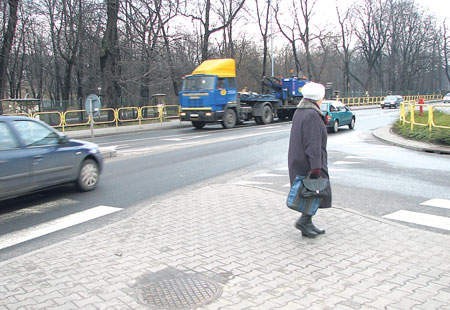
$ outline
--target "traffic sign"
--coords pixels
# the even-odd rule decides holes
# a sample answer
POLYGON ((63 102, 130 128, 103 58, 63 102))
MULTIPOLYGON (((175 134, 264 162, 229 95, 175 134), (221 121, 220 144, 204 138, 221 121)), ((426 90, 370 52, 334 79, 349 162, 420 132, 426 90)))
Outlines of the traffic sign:
POLYGON ((101 101, 99 97, 95 94, 91 94, 87 96, 85 103, 85 109, 87 114, 98 114, 100 113, 101 105, 101 101))

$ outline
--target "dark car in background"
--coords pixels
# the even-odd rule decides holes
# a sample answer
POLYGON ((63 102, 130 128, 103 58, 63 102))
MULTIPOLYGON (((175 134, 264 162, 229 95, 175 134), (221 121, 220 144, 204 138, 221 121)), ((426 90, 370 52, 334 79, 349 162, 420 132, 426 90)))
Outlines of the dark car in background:
POLYGON ((103 158, 96 144, 83 141, 70 139, 46 124, 35 119, 17 116, 0 116, 0 200, 11 198, 21 195, 64 183, 75 183, 80 191, 89 191, 96 188, 103 165, 103 158))
POLYGON ((398 108, 403 101, 403 97, 399 95, 388 95, 390 96, 386 96, 383 101, 380 105, 382 109, 387 108, 398 108))
POLYGON ((443 98, 443 103, 450 103, 450 93, 447 93, 443 98))
POLYGON ((347 126, 351 129, 353 129, 355 125, 356 118, 353 112, 340 101, 336 100, 324 100, 321 105, 321 110, 326 119, 327 123, 327 129, 335 133, 338 132, 339 127, 343 126, 347 126))

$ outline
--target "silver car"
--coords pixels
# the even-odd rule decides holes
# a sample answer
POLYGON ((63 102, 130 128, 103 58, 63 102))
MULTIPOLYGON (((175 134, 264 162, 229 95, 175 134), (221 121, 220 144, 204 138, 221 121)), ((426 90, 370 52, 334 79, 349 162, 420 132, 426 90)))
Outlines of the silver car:
POLYGON ((443 98, 443 103, 450 103, 450 93, 447 93, 443 98))
POLYGON ((382 109, 387 108, 398 108, 403 101, 403 97, 399 95, 388 95, 390 96, 386 96, 382 103, 380 105, 382 109))

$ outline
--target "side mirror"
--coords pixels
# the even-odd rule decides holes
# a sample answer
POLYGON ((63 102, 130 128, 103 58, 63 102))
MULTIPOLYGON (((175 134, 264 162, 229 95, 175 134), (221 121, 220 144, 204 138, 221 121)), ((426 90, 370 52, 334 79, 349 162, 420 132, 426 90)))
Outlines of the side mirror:
POLYGON ((58 139, 58 143, 61 144, 66 144, 69 140, 69 139, 66 135, 62 134, 60 134, 58 139))

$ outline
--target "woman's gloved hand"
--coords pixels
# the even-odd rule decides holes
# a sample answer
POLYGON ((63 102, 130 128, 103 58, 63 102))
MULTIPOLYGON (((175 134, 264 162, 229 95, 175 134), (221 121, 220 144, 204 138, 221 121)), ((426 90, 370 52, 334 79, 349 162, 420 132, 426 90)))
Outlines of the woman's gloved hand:
POLYGON ((314 169, 310 170, 310 178, 313 179, 318 179, 320 177, 321 173, 321 169, 314 169))

